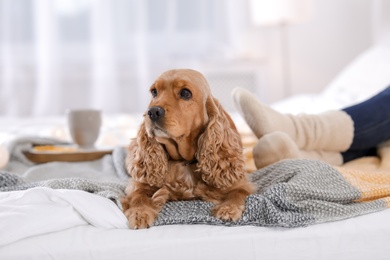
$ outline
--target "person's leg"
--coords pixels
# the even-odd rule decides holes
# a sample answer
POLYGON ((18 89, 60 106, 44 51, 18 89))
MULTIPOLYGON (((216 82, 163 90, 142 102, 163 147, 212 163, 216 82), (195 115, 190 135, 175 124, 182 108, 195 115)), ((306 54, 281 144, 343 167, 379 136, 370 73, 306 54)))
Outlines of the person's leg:
POLYGON ((390 139, 390 87, 387 87, 385 90, 365 101, 356 105, 343 109, 352 119, 354 123, 354 134, 352 143, 349 149, 342 154, 345 163, 346 162, 360 157, 374 154, 376 146, 381 143, 390 139))
POLYGON ((284 115, 259 102, 254 95, 246 90, 240 89, 233 90, 233 98, 237 108, 255 134, 260 138, 254 150, 255 159, 262 166, 272 161, 290 158, 306 158, 321 159, 337 165, 341 157, 343 163, 361 157, 375 154, 377 145, 390 139, 390 86, 383 91, 368 100, 340 111, 333 114, 307 115, 284 115), (271 135, 262 139, 262 137, 277 131, 284 132, 292 142, 288 142, 279 135, 271 135), (275 143, 275 138, 280 141, 275 143), (292 145, 294 141, 297 146, 292 145))
POLYGON ((332 165, 338 166, 343 163, 343 158, 339 152, 321 151, 317 151, 313 150, 309 151, 301 150, 297 147, 297 145, 286 133, 277 131, 265 135, 259 139, 253 149, 253 157, 255 165, 258 169, 265 167, 269 165, 277 162, 284 159, 306 159, 321 160, 326 162, 332 165))
POLYGON ((234 103, 237 109, 257 137, 260 138, 267 134, 277 131, 285 132, 297 145, 300 150, 323 150, 340 152, 345 151, 349 148, 353 137, 353 122, 348 114, 343 111, 328 111, 324 113, 315 115, 309 114, 292 115, 288 114, 283 114, 260 102, 252 93, 245 89, 239 88, 235 88, 232 93, 234 103))

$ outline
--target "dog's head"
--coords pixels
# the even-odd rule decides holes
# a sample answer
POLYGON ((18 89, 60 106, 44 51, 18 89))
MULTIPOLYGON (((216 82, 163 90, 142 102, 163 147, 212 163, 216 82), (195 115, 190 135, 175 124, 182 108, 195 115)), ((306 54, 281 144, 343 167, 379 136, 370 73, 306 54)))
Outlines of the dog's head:
POLYGON ((159 142, 169 146, 168 151, 173 159, 180 159, 177 155, 186 160, 193 160, 197 144, 196 140, 201 132, 203 132, 209 120, 206 104, 211 95, 210 89, 206 80, 202 74, 194 70, 186 69, 177 69, 168 71, 159 76, 152 86, 150 87, 151 101, 145 114, 145 125, 148 135, 156 137, 159 142))

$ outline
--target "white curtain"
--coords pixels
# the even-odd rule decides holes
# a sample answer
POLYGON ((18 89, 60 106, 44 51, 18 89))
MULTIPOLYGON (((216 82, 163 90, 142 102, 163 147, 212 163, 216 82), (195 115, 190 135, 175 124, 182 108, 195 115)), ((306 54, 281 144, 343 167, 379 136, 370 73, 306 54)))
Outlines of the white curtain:
POLYGON ((112 1, 102 0, 96 0, 91 2, 91 30, 92 64, 92 91, 90 91, 91 97, 91 105, 94 107, 98 107, 103 103, 105 112, 116 112, 120 110, 120 96, 117 79, 116 71, 116 64, 114 40, 113 8, 112 1), (115 100, 118 102, 109 102, 115 100))
POLYGON ((68 108, 83 108, 90 107, 102 109, 105 113, 118 113, 143 112, 149 99, 148 89, 154 78, 165 70, 180 67, 189 67, 201 70, 208 64, 233 60, 240 54, 245 47, 242 39, 248 29, 247 14, 247 1, 237 0, 51 0, 0 0, 0 116, 39 116, 62 115, 68 108))
POLYGON ((64 104, 61 104, 62 88, 59 81, 59 59, 58 55, 60 50, 58 39, 58 24, 56 20, 55 5, 55 1, 45 0, 37 0, 34 5, 33 16, 35 48, 35 65, 33 68, 35 71, 36 81, 34 85, 35 89, 32 96, 33 106, 31 110, 32 115, 43 115, 47 113, 56 114, 61 112, 60 110, 64 104))

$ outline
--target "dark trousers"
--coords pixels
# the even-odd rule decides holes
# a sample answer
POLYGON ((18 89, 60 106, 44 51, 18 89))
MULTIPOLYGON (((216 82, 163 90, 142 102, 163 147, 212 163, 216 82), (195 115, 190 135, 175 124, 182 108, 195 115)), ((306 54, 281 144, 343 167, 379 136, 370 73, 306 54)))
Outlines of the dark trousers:
POLYGON ((386 89, 369 99, 356 105, 343 109, 346 113, 350 115, 354 123, 354 136, 352 144, 348 150, 342 153, 344 163, 354 159, 365 156, 376 155, 376 149, 377 145, 390 139, 390 87, 387 87, 386 89))

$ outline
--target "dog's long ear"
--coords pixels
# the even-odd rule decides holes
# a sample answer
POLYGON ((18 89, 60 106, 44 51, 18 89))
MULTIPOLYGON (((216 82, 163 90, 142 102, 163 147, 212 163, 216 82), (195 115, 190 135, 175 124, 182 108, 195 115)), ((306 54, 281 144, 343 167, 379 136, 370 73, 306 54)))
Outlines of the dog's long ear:
POLYGON ((146 131, 145 127, 145 123, 142 123, 136 138, 132 140, 132 141, 129 147, 128 155, 126 159, 126 164, 128 172, 134 180, 145 183, 155 186, 160 187, 164 184, 168 171, 168 156, 164 149, 162 145, 153 138, 149 137, 146 131))
POLYGON ((197 153, 198 167, 203 179, 205 182, 218 188, 230 187, 240 179, 244 177, 245 171, 245 163, 243 157, 241 140, 232 120, 219 103, 217 99, 209 97, 206 103, 206 107, 209 118, 209 122, 205 131, 198 139, 198 149, 197 153))

